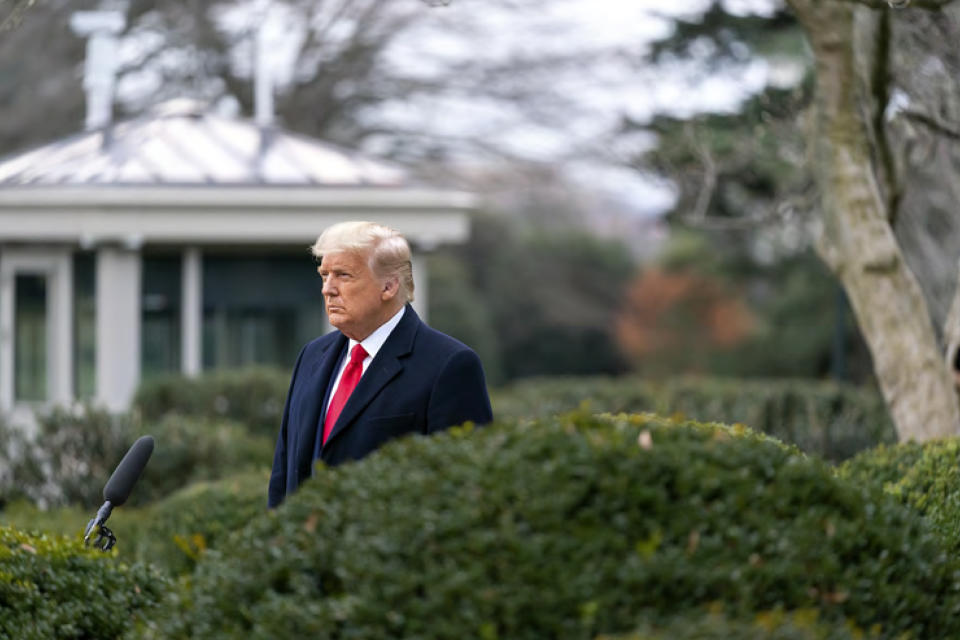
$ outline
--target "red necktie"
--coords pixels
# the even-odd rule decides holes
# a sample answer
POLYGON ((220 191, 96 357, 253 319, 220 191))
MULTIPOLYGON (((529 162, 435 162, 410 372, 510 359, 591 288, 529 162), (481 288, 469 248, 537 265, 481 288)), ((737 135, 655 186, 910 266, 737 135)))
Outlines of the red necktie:
POLYGON ((363 361, 368 354, 358 342, 351 351, 351 358, 344 371, 326 414, 324 422, 323 442, 325 443, 349 397, 361 378, 363 361))

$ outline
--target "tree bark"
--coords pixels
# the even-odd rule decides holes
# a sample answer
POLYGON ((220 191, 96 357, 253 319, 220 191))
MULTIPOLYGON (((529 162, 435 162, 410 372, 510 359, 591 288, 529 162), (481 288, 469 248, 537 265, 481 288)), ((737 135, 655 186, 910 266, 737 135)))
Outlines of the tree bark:
POLYGON ((960 264, 958 264, 958 273, 954 296, 949 309, 943 329, 943 341, 945 345, 945 364, 954 376, 955 384, 958 379, 958 369, 956 365, 958 350, 960 350, 960 264))
POLYGON ((817 245, 818 252, 842 282, 873 358, 874 370, 901 441, 951 436, 960 432, 960 403, 954 390, 953 379, 938 346, 930 313, 918 283, 906 262, 891 227, 887 201, 881 195, 870 145, 877 133, 870 115, 883 106, 869 103, 874 94, 861 81, 866 75, 858 65, 856 12, 871 10, 838 0, 788 0, 806 32, 815 58, 817 98, 811 135, 813 166, 820 191, 822 223, 817 245))

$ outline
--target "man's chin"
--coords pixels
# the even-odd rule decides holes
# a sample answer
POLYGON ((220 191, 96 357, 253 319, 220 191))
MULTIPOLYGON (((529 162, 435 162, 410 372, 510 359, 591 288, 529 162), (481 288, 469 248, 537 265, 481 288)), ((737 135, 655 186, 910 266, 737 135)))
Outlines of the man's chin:
POLYGON ((337 329, 342 329, 344 325, 348 324, 348 319, 345 314, 337 311, 332 312, 328 312, 327 317, 329 324, 333 327, 337 329))

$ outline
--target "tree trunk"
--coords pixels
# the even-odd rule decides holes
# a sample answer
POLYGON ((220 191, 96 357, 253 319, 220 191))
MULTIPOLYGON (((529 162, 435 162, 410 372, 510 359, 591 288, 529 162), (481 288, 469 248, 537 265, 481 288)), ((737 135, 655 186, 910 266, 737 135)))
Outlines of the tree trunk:
POLYGON ((945 364, 954 376, 955 385, 957 386, 960 373, 956 364, 958 359, 958 351, 960 351, 960 264, 958 264, 958 276, 953 299, 949 309, 943 329, 943 340, 945 347, 945 364))
POLYGON ((815 58, 817 100, 810 139, 813 146, 811 157, 821 197, 822 226, 817 251, 842 282, 873 358, 874 370, 901 441, 924 440, 957 434, 960 429, 960 404, 934 332, 931 316, 916 278, 905 261, 891 227, 887 205, 881 195, 869 144, 874 139, 870 114, 885 105, 870 104, 874 97, 861 80, 855 24, 855 12, 868 10, 840 0, 788 0, 806 32, 815 58))

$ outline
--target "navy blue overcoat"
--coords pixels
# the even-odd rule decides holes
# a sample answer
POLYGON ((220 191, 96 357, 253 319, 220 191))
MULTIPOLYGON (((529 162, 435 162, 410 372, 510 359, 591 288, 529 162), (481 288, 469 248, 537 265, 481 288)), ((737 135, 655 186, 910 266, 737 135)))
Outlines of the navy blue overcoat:
POLYGON ((294 367, 276 447, 269 487, 268 507, 275 507, 311 475, 316 453, 329 466, 365 456, 392 438, 412 433, 428 434, 469 421, 482 425, 492 421, 492 412, 481 363, 475 352, 462 343, 431 328, 422 321, 408 304, 404 315, 368 367, 343 409, 326 442, 317 450, 318 427, 322 422, 334 374, 346 353, 348 338, 337 330, 313 340, 303 348, 294 367))

